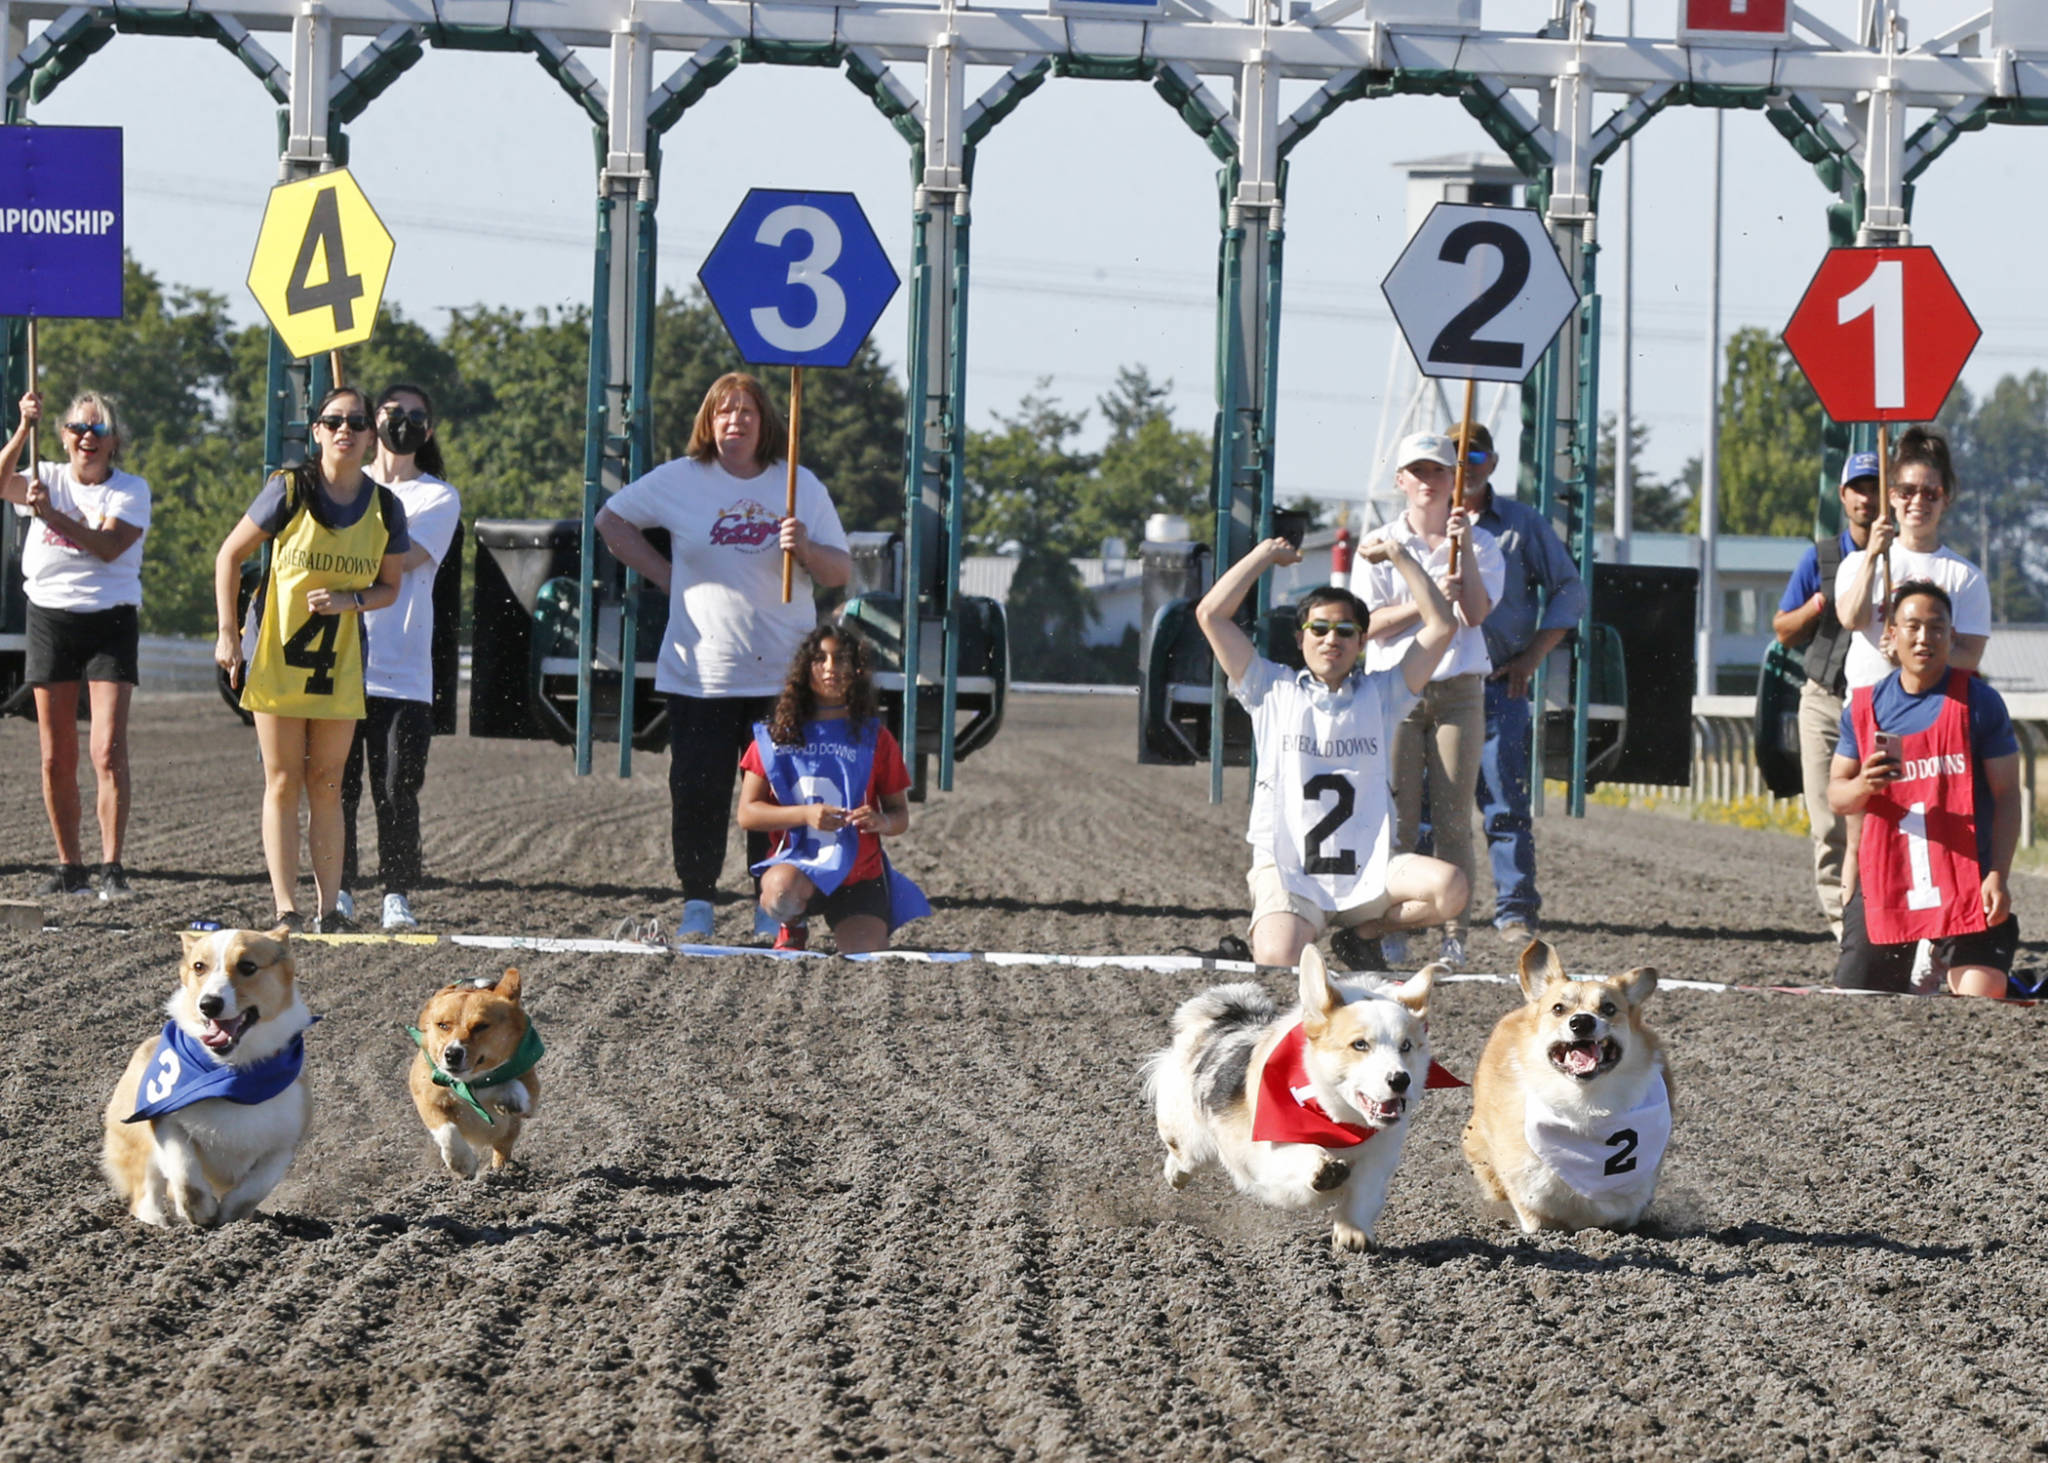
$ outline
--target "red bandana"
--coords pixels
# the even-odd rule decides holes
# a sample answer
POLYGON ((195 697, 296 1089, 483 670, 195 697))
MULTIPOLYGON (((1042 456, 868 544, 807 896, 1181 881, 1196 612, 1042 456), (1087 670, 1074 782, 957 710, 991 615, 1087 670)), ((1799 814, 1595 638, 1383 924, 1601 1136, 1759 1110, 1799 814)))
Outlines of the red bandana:
MULTIPOLYGON (((1306 1072, 1304 1060, 1305 1030, 1298 1022, 1276 1043, 1265 1064, 1254 1108, 1253 1138, 1258 1141, 1308 1143, 1331 1148, 1358 1146, 1373 1137, 1378 1129, 1332 1119, 1316 1098, 1306 1072)), ((1425 1088, 1460 1087, 1468 1085, 1432 1060, 1425 1083, 1425 1088)))

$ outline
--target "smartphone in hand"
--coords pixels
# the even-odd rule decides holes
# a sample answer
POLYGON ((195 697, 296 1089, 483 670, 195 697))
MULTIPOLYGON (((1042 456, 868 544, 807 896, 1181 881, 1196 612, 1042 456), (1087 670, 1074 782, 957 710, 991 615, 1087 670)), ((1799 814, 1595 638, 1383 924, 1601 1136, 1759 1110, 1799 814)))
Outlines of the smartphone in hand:
POLYGON ((1901 739, 1898 734, 1879 730, 1873 733, 1872 760, 1887 763, 1893 777, 1897 776, 1902 768, 1901 739))

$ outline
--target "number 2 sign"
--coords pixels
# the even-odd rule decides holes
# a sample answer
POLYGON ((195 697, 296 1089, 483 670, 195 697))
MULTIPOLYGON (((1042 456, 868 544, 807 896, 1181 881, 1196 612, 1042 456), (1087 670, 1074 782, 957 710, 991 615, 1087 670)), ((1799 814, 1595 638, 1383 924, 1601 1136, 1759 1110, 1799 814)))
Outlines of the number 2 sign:
POLYGON ((1419 227, 1383 281, 1382 289, 1424 376, 1519 383, 1525 379, 1577 305, 1579 298, 1538 213, 1524 208, 1438 203, 1419 227))
POLYGON ((1836 248, 1827 253, 1785 329, 1784 342, 1808 378, 1829 416, 1839 422, 1926 421, 1936 417, 1982 332, 1931 247, 1896 248, 1836 248))

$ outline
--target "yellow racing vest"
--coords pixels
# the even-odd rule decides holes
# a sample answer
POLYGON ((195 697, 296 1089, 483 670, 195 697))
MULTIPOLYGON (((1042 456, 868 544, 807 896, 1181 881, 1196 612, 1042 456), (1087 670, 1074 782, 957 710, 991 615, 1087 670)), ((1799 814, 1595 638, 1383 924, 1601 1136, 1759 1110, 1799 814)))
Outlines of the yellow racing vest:
POLYGON ((331 529, 318 522, 304 499, 272 542, 269 575, 262 592, 255 641, 249 660, 240 704, 247 710, 298 718, 357 720, 365 715, 362 616, 352 610, 338 615, 317 615, 307 608, 307 593, 320 587, 343 594, 368 588, 377 581, 388 538, 379 489, 367 476, 362 484, 374 497, 361 518, 349 528, 331 529))

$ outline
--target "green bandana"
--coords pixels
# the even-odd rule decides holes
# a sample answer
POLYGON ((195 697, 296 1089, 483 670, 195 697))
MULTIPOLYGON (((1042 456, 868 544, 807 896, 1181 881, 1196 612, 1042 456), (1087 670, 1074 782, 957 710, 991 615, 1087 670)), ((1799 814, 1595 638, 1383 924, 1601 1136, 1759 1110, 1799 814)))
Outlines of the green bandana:
MULTIPOLYGON (((545 1051, 536 1026, 530 1022, 527 1030, 511 1058, 496 1068, 466 1081, 452 1078, 429 1056, 432 1079, 435 1084, 448 1088, 489 1125, 495 1126, 495 1120, 474 1095, 474 1090, 495 1087, 521 1076, 534 1067, 545 1051)), ((427 1051, 425 1038, 417 1028, 408 1025, 404 1029, 423 1054, 427 1051)))

